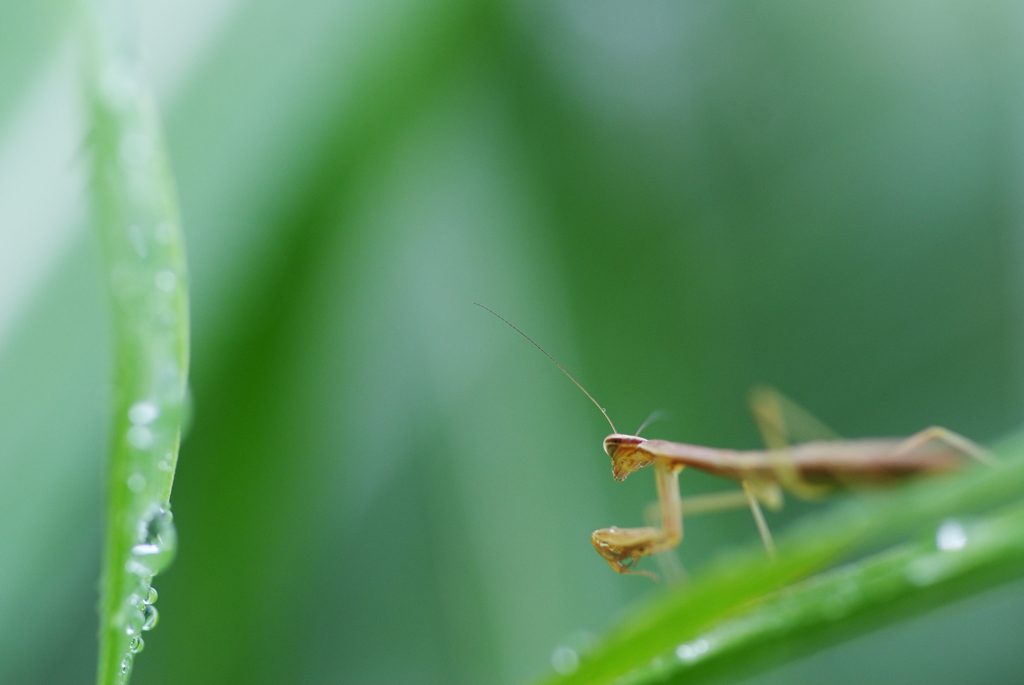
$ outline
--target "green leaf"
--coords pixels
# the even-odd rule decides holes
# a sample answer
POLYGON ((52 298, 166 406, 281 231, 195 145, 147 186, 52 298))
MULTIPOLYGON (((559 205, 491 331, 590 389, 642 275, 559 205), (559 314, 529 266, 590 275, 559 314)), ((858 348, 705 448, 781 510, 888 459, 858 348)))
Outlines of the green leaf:
POLYGON ((93 160, 93 198, 104 258, 114 326, 115 364, 111 450, 108 469, 106 545, 102 583, 98 684, 127 683, 135 654, 143 647, 142 632, 156 625, 152 578, 171 562, 177 542, 169 502, 181 435, 188 361, 188 304, 184 244, 175 189, 155 104, 141 71, 126 3, 98 0, 85 7, 90 31, 89 89, 92 123, 90 138, 93 160))

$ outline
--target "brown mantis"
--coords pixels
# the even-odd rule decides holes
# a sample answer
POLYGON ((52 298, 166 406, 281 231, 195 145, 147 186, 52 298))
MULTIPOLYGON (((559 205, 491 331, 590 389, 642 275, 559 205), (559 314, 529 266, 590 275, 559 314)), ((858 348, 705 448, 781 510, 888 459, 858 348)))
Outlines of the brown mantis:
MULTIPOLYGON (((834 488, 884 485, 922 474, 947 472, 960 468, 969 457, 988 463, 990 458, 983 449, 965 437, 935 425, 907 438, 827 439, 790 445, 782 409, 812 424, 815 420, 774 391, 760 387, 751 394, 752 409, 767 450, 730 450, 639 437, 648 420, 634 436, 618 432, 604 408, 563 367, 526 334, 488 307, 474 303, 498 317, 538 348, 568 376, 602 412, 614 432, 603 440, 604 451, 611 457, 614 478, 620 481, 647 465, 654 465, 661 525, 632 528, 611 527, 595 531, 591 537, 594 547, 616 572, 658 577, 635 568, 641 558, 672 549, 683 539, 683 516, 749 506, 768 554, 775 557, 774 544, 760 505, 776 510, 782 507, 784 490, 804 499, 819 499, 834 488), (679 491, 678 474, 688 466, 740 482, 741 490, 682 499, 679 491)), ((818 433, 830 432, 818 423, 818 433)))

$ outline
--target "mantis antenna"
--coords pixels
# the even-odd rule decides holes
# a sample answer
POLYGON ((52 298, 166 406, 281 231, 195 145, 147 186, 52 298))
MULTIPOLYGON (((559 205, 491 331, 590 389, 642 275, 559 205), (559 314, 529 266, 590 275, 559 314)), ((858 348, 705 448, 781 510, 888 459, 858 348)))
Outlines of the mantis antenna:
POLYGON ((613 433, 618 433, 614 425, 606 411, 580 383, 556 360, 549 354, 537 343, 520 329, 506 319, 489 308, 475 301, 474 304, 489 312, 501 320, 525 338, 536 347, 556 365, 567 376, 573 381, 599 409, 612 427, 613 433))
POLYGON ((637 431, 635 436, 639 437, 641 431, 652 422, 660 420, 664 418, 666 413, 661 410, 656 410, 645 420, 637 431))

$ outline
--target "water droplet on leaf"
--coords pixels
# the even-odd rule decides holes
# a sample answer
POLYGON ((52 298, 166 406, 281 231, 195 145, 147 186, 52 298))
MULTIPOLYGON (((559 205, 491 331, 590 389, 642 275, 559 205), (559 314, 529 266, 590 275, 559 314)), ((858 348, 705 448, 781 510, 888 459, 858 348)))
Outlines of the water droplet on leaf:
POLYGON ((700 639, 690 643, 686 643, 679 645, 675 651, 676 656, 683 661, 692 661, 708 651, 710 647, 710 643, 705 639, 700 639))
POLYGON ((156 625, 158 621, 158 612, 156 608, 149 604, 145 604, 143 610, 144 622, 141 628, 144 631, 152 630, 156 625))
POLYGON ((579 657, 575 650, 570 647, 564 646, 559 646, 552 652, 551 659, 551 665, 556 672, 561 675, 568 675, 576 671, 579 666, 579 657))
POLYGON ((153 444, 154 440, 152 432, 147 428, 140 426, 134 426, 128 430, 127 435, 128 442, 134 447, 138 449, 143 450, 150 448, 153 444))
POLYGON ((173 271, 169 270, 160 270, 155 276, 155 284, 158 289, 166 293, 172 293, 177 284, 177 277, 173 271))
POLYGON ((128 416, 129 420, 133 425, 140 426, 144 426, 153 422, 159 416, 159 409, 153 402, 147 401, 141 401, 132 405, 128 411, 128 416))
POLYGON ((966 531, 960 523, 954 520, 950 520, 942 523, 937 531, 935 540, 936 548, 942 551, 954 551, 962 549, 966 546, 968 539, 966 531))
POLYGON ((173 523, 173 517, 169 509, 165 507, 158 506, 153 508, 149 514, 140 521, 138 542, 132 547, 133 560, 142 568, 146 570, 145 574, 135 573, 139 575, 155 575, 168 566, 174 556, 176 545, 176 533, 173 523))

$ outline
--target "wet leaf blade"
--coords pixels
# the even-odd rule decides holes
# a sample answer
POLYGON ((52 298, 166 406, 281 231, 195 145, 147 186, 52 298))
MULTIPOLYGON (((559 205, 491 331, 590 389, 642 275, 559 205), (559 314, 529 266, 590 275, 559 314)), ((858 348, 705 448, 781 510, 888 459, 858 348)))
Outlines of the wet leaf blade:
POLYGON ((96 0, 84 6, 88 34, 87 89, 91 117, 92 197, 112 312, 115 368, 111 442, 108 466, 106 535, 100 605, 100 646, 97 681, 101 685, 128 682, 134 653, 142 648, 141 632, 155 625, 151 579, 170 562, 176 541, 168 504, 181 435, 188 361, 189 322, 185 250, 176 194, 158 113, 140 66, 129 10, 120 0, 96 0))

